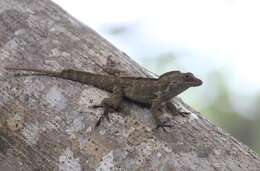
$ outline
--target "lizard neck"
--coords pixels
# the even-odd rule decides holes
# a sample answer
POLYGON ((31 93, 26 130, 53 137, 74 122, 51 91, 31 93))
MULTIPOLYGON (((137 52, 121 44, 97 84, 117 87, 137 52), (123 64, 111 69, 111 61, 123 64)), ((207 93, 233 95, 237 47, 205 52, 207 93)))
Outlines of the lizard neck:
POLYGON ((186 86, 181 83, 177 82, 178 83, 174 83, 172 86, 168 86, 168 90, 166 90, 164 94, 163 93, 162 98, 166 99, 164 100, 169 100, 178 95, 190 87, 188 86, 186 86))
POLYGON ((180 94, 189 88, 190 87, 179 85, 181 86, 174 87, 176 88, 171 88, 170 91, 169 95, 170 93, 172 97, 174 97, 180 94))

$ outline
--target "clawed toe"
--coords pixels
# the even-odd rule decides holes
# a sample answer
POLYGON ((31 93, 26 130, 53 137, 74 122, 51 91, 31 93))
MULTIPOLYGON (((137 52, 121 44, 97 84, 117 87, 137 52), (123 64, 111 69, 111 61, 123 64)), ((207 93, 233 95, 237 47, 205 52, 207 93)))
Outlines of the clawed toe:
POLYGON ((169 128, 173 127, 173 125, 167 124, 158 124, 156 128, 156 129, 168 127, 169 128))
POLYGON ((100 108, 104 108, 104 110, 106 110, 108 112, 114 112, 115 110, 115 109, 111 107, 107 107, 106 105, 99 104, 101 105, 93 105, 88 107, 95 109, 100 108))
POLYGON ((100 126, 98 125, 100 125, 102 120, 104 119, 102 118, 106 118, 109 122, 110 121, 108 113, 109 114, 110 112, 114 112, 114 109, 110 107, 105 106, 107 105, 100 104, 99 105, 95 105, 89 106, 94 109, 100 108, 104 108, 104 111, 100 118, 98 120, 96 124, 95 125, 96 128, 100 126))
POLYGON ((179 112, 179 114, 183 117, 187 117, 189 114, 189 112, 179 112))
POLYGON ((89 107, 94 109, 98 108, 103 108, 103 105, 93 105, 89 107))
POLYGON ((95 125, 95 128, 98 128, 101 122, 101 116, 95 125))
POLYGON ((108 114, 108 112, 104 112, 98 120, 95 126, 97 128, 100 124, 104 117, 109 121, 110 121, 108 114))
POLYGON ((108 109, 104 109, 104 111, 100 118, 98 120, 95 126, 97 128, 100 124, 103 119, 104 118, 105 118, 109 121, 110 121, 109 114, 110 110, 108 109))
POLYGON ((156 128, 157 129, 162 128, 164 132, 167 132, 165 128, 171 128, 174 126, 170 124, 169 123, 168 125, 166 120, 165 122, 159 123, 156 128))

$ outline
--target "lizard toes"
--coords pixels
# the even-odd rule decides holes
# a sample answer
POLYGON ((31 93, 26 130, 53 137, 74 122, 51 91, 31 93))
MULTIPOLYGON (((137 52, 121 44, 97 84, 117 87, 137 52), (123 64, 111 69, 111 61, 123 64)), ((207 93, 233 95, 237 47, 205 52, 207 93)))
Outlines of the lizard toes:
POLYGON ((93 105, 89 107, 94 109, 98 108, 103 108, 103 105, 93 105))
POLYGON ((167 124, 158 124, 156 128, 156 129, 168 127, 169 128, 173 127, 173 125, 167 124))
POLYGON ((165 122, 159 123, 156 128, 157 129, 162 128, 164 132, 167 132, 165 128, 171 128, 174 126, 170 124, 167 124, 166 120, 165 122))
POLYGON ((171 125, 165 125, 161 126, 163 125, 159 125, 154 129, 157 130, 162 129, 163 131, 163 132, 167 133, 168 132, 166 128, 171 128, 173 126, 171 125))
POLYGON ((102 118, 102 115, 98 120, 95 125, 95 128, 98 128, 101 122, 102 118))
POLYGON ((182 117, 186 117, 191 113, 187 112, 179 112, 179 113, 182 117))
POLYGON ((95 125, 95 128, 98 128, 101 122, 100 118, 95 125))
POLYGON ((109 110, 107 109, 105 109, 103 113, 99 119, 98 120, 95 126, 97 128, 100 124, 103 119, 104 118, 105 118, 109 121, 110 121, 109 116, 109 110))

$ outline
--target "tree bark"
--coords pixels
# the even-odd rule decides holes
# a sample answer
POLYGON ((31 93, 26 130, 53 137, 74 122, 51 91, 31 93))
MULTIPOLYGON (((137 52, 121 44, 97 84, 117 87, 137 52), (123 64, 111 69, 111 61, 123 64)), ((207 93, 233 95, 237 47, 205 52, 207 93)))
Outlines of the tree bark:
POLYGON ((187 117, 177 116, 171 117, 171 121, 175 126, 166 132, 152 130, 155 126, 149 109, 129 102, 124 102, 124 112, 110 114, 111 122, 103 121, 99 129, 95 129, 94 126, 103 109, 91 109, 91 105, 98 104, 104 97, 109 96, 109 93, 91 86, 78 83, 71 81, 47 77, 14 77, 5 70, 5 66, 14 66, 47 69, 57 71, 68 68, 104 74, 104 68, 111 65, 118 69, 124 70, 128 75, 135 76, 149 77, 148 72, 133 61, 125 54, 116 48, 88 27, 79 22, 65 12, 55 4, 47 0, 0 0, 0 7, 0 128, 0 170, 6 171, 11 170, 63 170, 67 171, 94 170, 163 170, 167 171, 178 170, 236 170, 234 171, 245 170, 255 171, 260 170, 260 158, 252 150, 221 130, 184 103, 178 97, 173 100, 180 110, 185 110, 191 114, 187 117))

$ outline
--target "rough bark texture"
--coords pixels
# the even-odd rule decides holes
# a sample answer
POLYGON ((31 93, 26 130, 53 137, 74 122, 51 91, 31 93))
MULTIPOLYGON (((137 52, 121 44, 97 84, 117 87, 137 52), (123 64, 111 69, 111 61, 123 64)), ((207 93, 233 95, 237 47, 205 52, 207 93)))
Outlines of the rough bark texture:
POLYGON ((235 171, 244 170, 256 171, 260 169, 260 159, 253 151, 222 131, 178 99, 173 99, 181 110, 189 111, 191 115, 186 118, 179 116, 170 118, 175 126, 166 133, 159 131, 152 131, 154 122, 148 109, 137 105, 125 102, 124 107, 128 112, 117 113, 111 114, 111 122, 104 121, 98 130, 93 127, 101 113, 103 109, 95 110, 88 106, 99 103, 108 93, 90 86, 60 79, 45 77, 32 77, 14 78, 4 70, 4 66, 21 66, 57 70, 70 68, 98 73, 104 73, 102 68, 114 63, 116 68, 124 69, 129 75, 142 76, 149 76, 146 71, 88 27, 77 21, 53 3, 47 0, 0 0, 0 7, 0 128, 0 170, 22 170, 26 171, 35 170, 63 170, 67 171, 94 170, 171 170, 231 170, 235 171))

